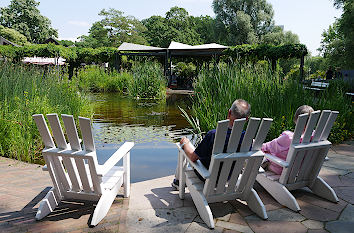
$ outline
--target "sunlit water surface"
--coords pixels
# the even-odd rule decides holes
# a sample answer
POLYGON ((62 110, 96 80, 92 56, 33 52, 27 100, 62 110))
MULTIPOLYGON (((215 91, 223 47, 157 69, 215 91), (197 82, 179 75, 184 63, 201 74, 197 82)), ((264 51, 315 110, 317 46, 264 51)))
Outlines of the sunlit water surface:
POLYGON ((182 135, 190 134, 188 122, 183 118, 178 107, 179 106, 186 110, 189 108, 190 100, 187 95, 171 95, 167 97, 166 101, 138 100, 120 96, 115 94, 97 94, 90 97, 95 104, 95 113, 93 123, 96 146, 99 164, 103 164, 110 156, 125 141, 132 141, 136 143, 131 152, 131 182, 137 182, 165 176, 174 174, 177 161, 177 149, 174 143, 178 141, 182 135))

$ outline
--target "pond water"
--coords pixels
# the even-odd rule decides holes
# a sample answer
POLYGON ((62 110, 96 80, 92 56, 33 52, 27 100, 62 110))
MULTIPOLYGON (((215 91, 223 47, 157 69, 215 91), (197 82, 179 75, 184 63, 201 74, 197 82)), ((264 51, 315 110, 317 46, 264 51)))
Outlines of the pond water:
POLYGON ((99 164, 103 164, 110 156, 125 141, 134 141, 135 145, 131 152, 131 182, 137 182, 165 176, 174 174, 176 166, 178 152, 175 143, 184 135, 190 134, 188 122, 183 117, 178 107, 179 106, 186 110, 189 108, 190 100, 188 95, 171 95, 167 96, 166 101, 138 100, 113 94, 97 94, 90 97, 95 106, 93 124, 98 160, 99 164))

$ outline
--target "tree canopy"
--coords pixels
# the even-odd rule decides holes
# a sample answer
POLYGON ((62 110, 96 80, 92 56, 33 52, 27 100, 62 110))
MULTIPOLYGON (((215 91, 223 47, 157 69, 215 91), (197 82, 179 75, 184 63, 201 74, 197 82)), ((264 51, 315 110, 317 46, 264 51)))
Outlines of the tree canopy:
POLYGON ((19 32, 25 36, 29 42, 35 43, 39 43, 51 37, 57 37, 58 35, 57 30, 51 27, 51 21, 46 17, 40 14, 38 7, 39 3, 34 0, 12 0, 9 6, 0 8, 0 24, 6 27, 11 28, 19 32))
POLYGON ((5 26, 0 25, 0 36, 1 36, 10 41, 14 43, 19 45, 23 45, 27 43, 27 38, 23 35, 17 31, 13 29, 4 27, 5 26))

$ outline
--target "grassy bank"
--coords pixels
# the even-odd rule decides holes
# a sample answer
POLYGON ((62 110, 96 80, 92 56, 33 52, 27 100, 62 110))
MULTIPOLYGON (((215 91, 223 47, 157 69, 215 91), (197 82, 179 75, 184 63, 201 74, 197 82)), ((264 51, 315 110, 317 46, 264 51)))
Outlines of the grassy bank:
POLYGON ((114 71, 105 71, 105 69, 97 66, 87 66, 79 71, 76 77, 78 83, 81 90, 92 92, 114 92, 138 98, 150 98, 161 99, 165 98, 166 93, 166 82, 161 68, 158 63, 150 62, 135 62, 130 71, 124 71, 120 72, 114 71))
POLYGON ((269 117, 274 119, 271 129, 268 135, 268 140, 272 139, 278 136, 282 131, 294 129, 293 117, 294 113, 299 106, 306 104, 312 106, 316 110, 321 110, 325 109, 336 110, 340 112, 332 131, 330 139, 333 143, 337 143, 352 137, 354 124, 352 114, 352 105, 350 99, 345 96, 345 88, 343 84, 334 82, 330 84, 330 88, 317 95, 310 91, 304 90, 301 84, 296 80, 281 80, 278 75, 273 73, 267 65, 233 64, 229 65, 222 65, 211 68, 203 68, 194 84, 196 94, 193 98, 193 102, 192 111, 194 116, 199 119, 201 131, 206 131, 215 128, 218 120, 226 119, 228 110, 234 100, 240 98, 247 100, 252 105, 251 115, 257 117, 269 117))
POLYGON ((42 143, 36 126, 32 118, 33 114, 61 113, 85 116, 91 116, 92 109, 86 97, 80 94, 77 85, 74 85, 66 79, 59 78, 59 75, 51 72, 44 74, 43 70, 35 67, 30 67, 5 63, 0 63, 0 155, 3 156, 33 163, 42 163, 42 157, 40 152, 42 148, 42 143))

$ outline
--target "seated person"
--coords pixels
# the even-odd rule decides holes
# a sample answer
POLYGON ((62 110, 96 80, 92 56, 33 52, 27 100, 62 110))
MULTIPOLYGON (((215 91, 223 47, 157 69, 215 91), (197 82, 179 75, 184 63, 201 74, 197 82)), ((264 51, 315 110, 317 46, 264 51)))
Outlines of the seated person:
MULTIPOLYGON (((194 162, 199 159, 204 166, 208 169, 211 161, 212 151, 215 137, 216 129, 212 129, 214 130, 209 131, 195 150, 191 144, 189 138, 183 137, 180 141, 181 146, 184 151, 189 158, 194 162)), ((251 108, 250 104, 246 101, 242 99, 236 99, 233 103, 230 109, 229 108, 227 119, 229 119, 228 131, 226 136, 224 148, 224 152, 226 152, 227 147, 232 128, 233 126, 234 120, 244 118, 248 118, 250 114, 250 110, 251 108)), ((171 185, 178 189, 179 181, 178 182, 179 173, 179 163, 176 170, 175 177, 176 177, 171 185)), ((241 136, 240 143, 241 144, 243 137, 244 131, 241 136)), ((204 181, 204 179, 196 172, 199 178, 204 181)))
MULTIPOLYGON (((263 144, 262 147, 262 151, 265 153, 271 154, 285 161, 286 161, 287 154, 293 138, 293 132, 289 131, 284 131, 279 137, 269 142, 263 144)), ((271 171, 278 175, 281 174, 283 168, 277 164, 273 162, 266 160, 265 160, 262 165, 263 168, 271 171)), ((294 117, 294 122, 296 125, 299 115, 307 113, 309 113, 309 114, 314 111, 312 107, 307 105, 301 105, 296 111, 294 117)))

